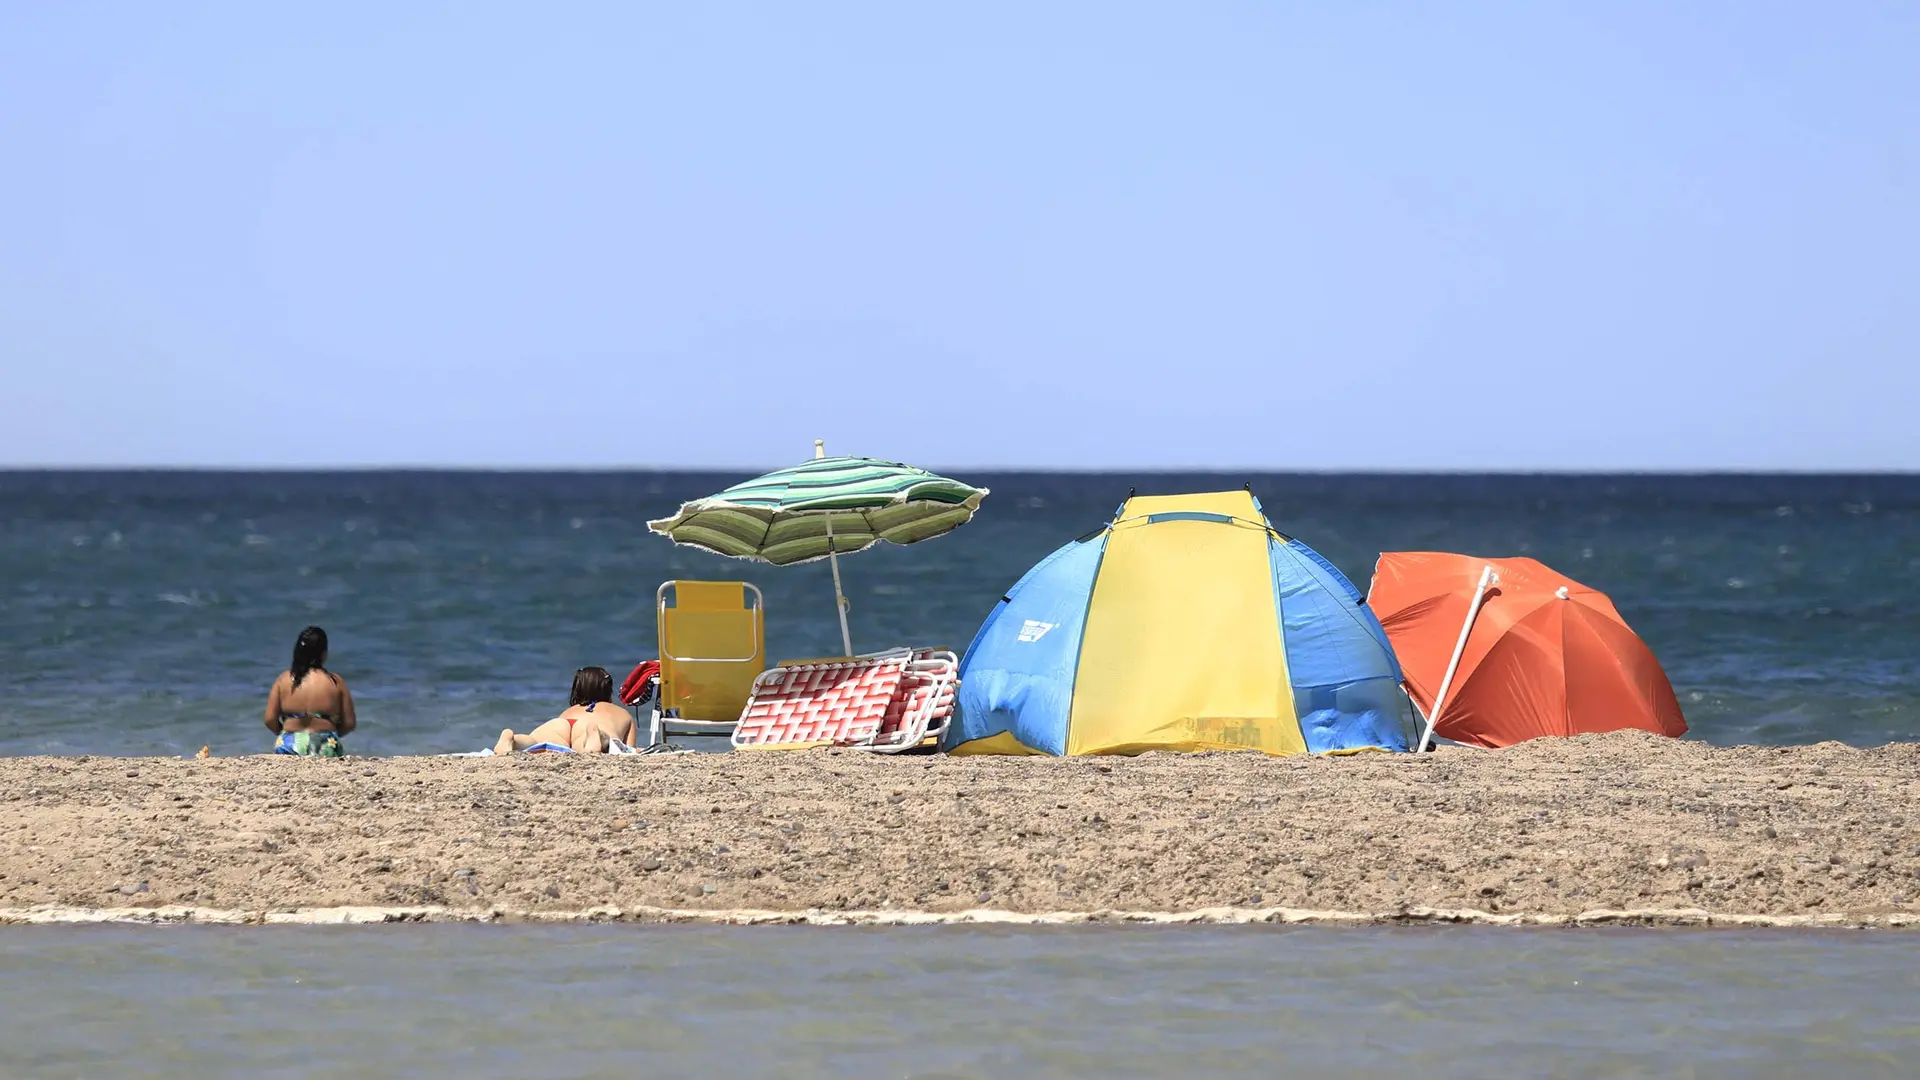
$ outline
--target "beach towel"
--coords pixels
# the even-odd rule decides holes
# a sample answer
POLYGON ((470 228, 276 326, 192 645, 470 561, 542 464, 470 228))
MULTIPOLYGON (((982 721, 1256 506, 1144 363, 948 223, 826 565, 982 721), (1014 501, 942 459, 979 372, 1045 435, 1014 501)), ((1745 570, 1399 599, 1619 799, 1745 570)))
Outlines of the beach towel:
MULTIPOLYGON (((690 749, 663 743, 648 747, 636 748, 614 738, 609 737, 607 754, 618 756, 639 756, 693 753, 690 749)), ((575 753, 569 747, 549 742, 540 742, 518 752, 525 753, 540 752, 575 753)), ((438 756, 497 756, 490 747, 479 751, 446 753, 438 756)))

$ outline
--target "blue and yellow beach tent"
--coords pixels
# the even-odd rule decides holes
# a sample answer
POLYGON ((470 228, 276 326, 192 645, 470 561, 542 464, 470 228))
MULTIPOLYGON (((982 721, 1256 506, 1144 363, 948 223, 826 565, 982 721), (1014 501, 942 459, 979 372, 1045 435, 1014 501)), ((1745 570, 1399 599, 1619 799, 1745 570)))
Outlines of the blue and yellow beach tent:
POLYGON ((1272 529, 1250 492, 1236 492, 1129 498, 1109 525, 1056 551, 1021 578, 989 615, 962 659, 959 715, 943 741, 953 753, 1124 754, 1155 750, 1251 749, 1277 755, 1409 748, 1414 737, 1412 707, 1400 686, 1401 674, 1382 627, 1345 576, 1306 545, 1272 529))

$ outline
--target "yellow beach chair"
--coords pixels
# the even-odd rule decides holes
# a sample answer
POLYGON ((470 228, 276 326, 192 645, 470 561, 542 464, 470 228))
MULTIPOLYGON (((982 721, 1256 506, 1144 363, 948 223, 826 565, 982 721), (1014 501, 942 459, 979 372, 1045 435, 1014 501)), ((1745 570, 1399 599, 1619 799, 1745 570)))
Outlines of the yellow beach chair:
POLYGON ((766 668, 764 598, 759 588, 747 582, 674 581, 663 582, 657 592, 657 637, 661 669, 659 695, 649 731, 649 745, 657 744, 670 731, 727 736, 732 733, 748 700, 756 677, 766 668))

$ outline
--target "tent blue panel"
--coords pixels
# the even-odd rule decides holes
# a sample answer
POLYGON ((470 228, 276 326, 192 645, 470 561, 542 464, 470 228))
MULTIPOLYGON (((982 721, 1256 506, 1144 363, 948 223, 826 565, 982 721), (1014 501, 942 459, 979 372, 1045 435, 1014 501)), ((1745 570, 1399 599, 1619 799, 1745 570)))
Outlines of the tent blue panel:
POLYGON ((1064 756, 1074 684, 1090 598, 1108 535, 1104 533, 1066 545, 1030 570, 991 613, 961 661, 958 713, 942 743, 946 748, 1008 732, 1026 748, 1064 756))
POLYGON ((1341 571, 1317 552, 1296 538, 1288 541, 1289 549, 1307 560, 1309 573, 1318 571, 1317 575, 1330 587, 1347 596, 1358 610, 1364 626, 1385 652, 1392 667, 1392 675, 1396 683, 1402 679, 1403 675, 1386 633, 1372 609, 1364 606, 1364 596, 1341 571))
POLYGON ((1306 545, 1294 540, 1270 542, 1270 560, 1296 709, 1308 751, 1316 753, 1372 747, 1405 751, 1414 739, 1412 707, 1400 687, 1400 671, 1381 625, 1346 578, 1306 545))

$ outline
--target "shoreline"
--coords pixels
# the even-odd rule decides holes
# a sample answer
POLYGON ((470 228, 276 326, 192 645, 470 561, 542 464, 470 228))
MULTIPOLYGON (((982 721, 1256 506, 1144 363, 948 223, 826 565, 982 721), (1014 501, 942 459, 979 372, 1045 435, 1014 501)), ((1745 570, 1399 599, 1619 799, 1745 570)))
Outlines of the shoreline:
POLYGON ((870 927, 1032 926, 1212 926, 1241 925, 1351 927, 1464 925, 1547 928, 1631 928, 1895 930, 1920 929, 1920 913, 1784 915, 1729 914, 1696 909, 1596 909, 1569 915, 1518 912, 1497 914, 1478 910, 1417 908, 1375 913, 1285 908, 1208 908, 1185 912, 1097 911, 1028 913, 988 909, 945 912, 910 910, 861 911, 637 908, 600 907, 574 911, 352 906, 261 911, 183 907, 133 908, 50 907, 0 910, 0 926, 94 925, 341 926, 436 924, 497 925, 582 924, 870 927))
POLYGON ((1721 747, 1632 733, 1539 740, 1497 752, 1452 747, 1424 755, 1277 758, 1225 753, 1070 759, 868 755, 844 750, 602 758, 545 755, 511 758, 0 758, 0 923, 680 922, 840 925, 1229 923, 1910 927, 1920 925, 1920 744, 1721 747))

